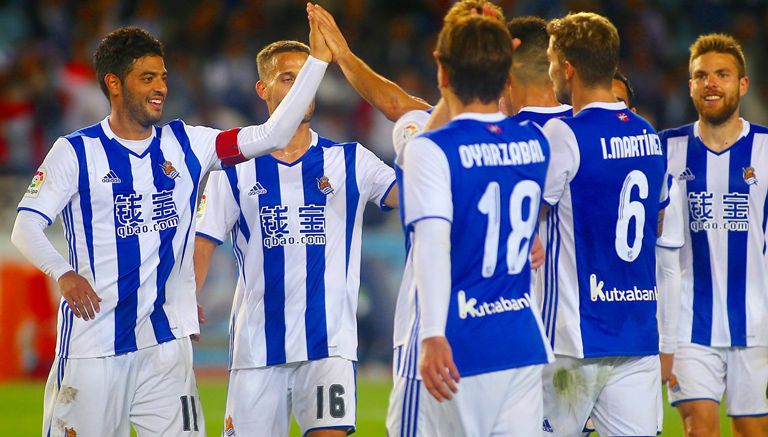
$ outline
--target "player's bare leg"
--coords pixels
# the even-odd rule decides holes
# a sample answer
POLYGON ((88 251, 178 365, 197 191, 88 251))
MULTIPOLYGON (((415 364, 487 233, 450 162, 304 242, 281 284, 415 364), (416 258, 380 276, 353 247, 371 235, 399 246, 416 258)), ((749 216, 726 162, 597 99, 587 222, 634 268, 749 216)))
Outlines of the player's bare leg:
POLYGON ((677 407, 682 419, 685 435, 687 437, 720 437, 719 414, 719 405, 715 402, 711 400, 695 400, 680 403, 677 407))
POLYGON ((732 418, 732 429, 734 437, 759 437, 768 436, 768 416, 764 416, 760 417, 738 417, 732 418))
POLYGON ((307 437, 345 437, 347 434, 347 430, 343 429, 325 429, 321 430, 314 430, 307 433, 307 437))

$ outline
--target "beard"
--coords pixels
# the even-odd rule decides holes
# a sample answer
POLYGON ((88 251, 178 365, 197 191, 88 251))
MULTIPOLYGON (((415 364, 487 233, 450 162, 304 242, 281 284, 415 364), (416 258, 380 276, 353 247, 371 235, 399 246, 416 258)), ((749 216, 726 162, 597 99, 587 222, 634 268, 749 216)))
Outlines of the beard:
POLYGON ((730 119, 738 110, 740 100, 738 95, 735 93, 733 94, 723 96, 723 105, 719 108, 708 108, 702 100, 698 99, 693 100, 694 105, 697 112, 703 120, 712 125, 721 125, 730 119))
POLYGON ((135 95, 126 87, 123 87, 125 96, 124 103, 125 108, 132 119, 133 119, 142 126, 147 128, 152 126, 160 121, 162 117, 162 110, 159 116, 152 115, 146 107, 143 100, 135 95))
POLYGON ((314 100, 313 100, 308 109, 304 117, 301 122, 302 124, 304 123, 308 123, 311 121, 315 107, 315 103, 314 100))

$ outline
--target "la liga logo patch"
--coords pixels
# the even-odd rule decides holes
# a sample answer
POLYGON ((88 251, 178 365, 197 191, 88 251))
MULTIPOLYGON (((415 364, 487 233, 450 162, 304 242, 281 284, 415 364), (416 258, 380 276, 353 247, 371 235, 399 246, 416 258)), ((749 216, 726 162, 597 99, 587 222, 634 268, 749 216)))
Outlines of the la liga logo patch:
POLYGON ((45 167, 40 167, 34 175, 26 191, 25 197, 29 197, 36 198, 39 194, 43 184, 45 181, 47 174, 45 167))

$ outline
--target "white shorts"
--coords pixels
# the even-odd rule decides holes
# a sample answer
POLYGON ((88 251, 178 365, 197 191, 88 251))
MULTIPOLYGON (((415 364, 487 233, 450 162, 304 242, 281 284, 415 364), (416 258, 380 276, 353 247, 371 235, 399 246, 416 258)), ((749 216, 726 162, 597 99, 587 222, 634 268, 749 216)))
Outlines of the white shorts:
POLYGON ((356 362, 340 357, 330 357, 324 359, 259 368, 230 370, 223 435, 227 437, 271 436, 276 437, 289 435, 291 411, 295 417, 303 436, 314 429, 345 429, 350 433, 354 432, 356 424, 356 362))
POLYGON ((450 401, 438 402, 425 388, 422 381, 400 376, 396 377, 390 397, 387 419, 388 436, 418 436, 431 437, 440 436, 463 437, 512 436, 528 437, 540 434, 542 415, 541 365, 536 365, 461 378, 457 392, 450 401))
POLYGON ((192 365, 192 346, 189 337, 167 342, 122 355, 96 358, 68 359, 56 358, 46 384, 42 436, 65 437, 70 435, 128 437, 132 423, 139 436, 196 437, 205 435, 205 424, 192 365))
POLYGON ((719 403, 725 393, 727 414, 732 417, 747 416, 760 416, 768 414, 768 347, 728 348, 709 347, 696 344, 680 344, 674 356, 673 377, 668 385, 668 394, 671 405, 675 406, 682 402, 696 400, 711 400, 719 403))
POLYGON ((658 355, 638 357, 619 357, 584 359, 557 356, 555 362, 546 366, 543 373, 544 413, 543 430, 545 434, 560 437, 578 437, 583 435, 586 421, 591 417, 594 428, 600 435, 621 436, 655 436, 659 422, 660 392, 660 366, 658 355))

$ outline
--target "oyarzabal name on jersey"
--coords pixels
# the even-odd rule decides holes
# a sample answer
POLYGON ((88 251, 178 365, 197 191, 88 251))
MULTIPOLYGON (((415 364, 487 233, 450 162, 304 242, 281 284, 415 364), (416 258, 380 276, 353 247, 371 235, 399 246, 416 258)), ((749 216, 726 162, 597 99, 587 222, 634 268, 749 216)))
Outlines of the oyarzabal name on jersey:
POLYGON ((616 159, 631 158, 655 155, 663 155, 660 139, 656 133, 647 133, 647 130, 643 130, 643 134, 632 136, 623 136, 611 137, 607 139, 603 137, 600 138, 602 149, 603 159, 616 159))
POLYGON ((590 284, 591 300, 594 302, 599 300, 603 302, 623 302, 646 301, 657 301, 657 288, 649 289, 639 289, 636 285, 632 289, 624 290, 620 290, 616 288, 609 290, 603 290, 604 282, 598 280, 596 274, 590 274, 590 284))
POLYGON ((545 158, 542 148, 538 140, 534 139, 527 141, 504 143, 486 143, 466 145, 460 145, 458 149, 462 165, 466 168, 479 167, 504 166, 513 166, 544 162, 545 158))
POLYGON ((531 307, 531 299, 529 294, 526 292, 522 298, 514 299, 507 299, 503 297, 491 302, 478 303, 476 298, 471 298, 467 300, 465 291, 462 290, 457 293, 459 316, 461 319, 465 319, 469 316, 476 318, 512 311, 517 311, 531 307))

